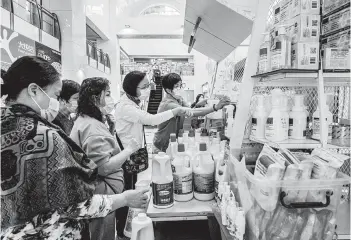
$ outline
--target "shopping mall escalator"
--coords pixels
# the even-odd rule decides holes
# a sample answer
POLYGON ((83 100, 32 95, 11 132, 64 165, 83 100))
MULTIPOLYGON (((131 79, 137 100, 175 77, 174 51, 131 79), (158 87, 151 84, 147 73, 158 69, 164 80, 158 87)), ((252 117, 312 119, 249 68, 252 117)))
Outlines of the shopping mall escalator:
POLYGON ((158 70, 154 70, 153 79, 155 86, 151 91, 148 105, 147 112, 151 114, 156 114, 161 101, 162 101, 163 89, 162 91, 161 72, 158 70))

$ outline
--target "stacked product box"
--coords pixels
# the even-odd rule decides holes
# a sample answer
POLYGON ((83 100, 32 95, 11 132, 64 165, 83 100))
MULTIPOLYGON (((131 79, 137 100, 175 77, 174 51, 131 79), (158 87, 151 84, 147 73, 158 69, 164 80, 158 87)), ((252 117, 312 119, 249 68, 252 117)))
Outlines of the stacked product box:
MULTIPOLYGON (((291 38, 291 67, 298 69, 318 69, 319 63, 319 50, 320 46, 319 42, 320 36, 320 0, 282 0, 275 9, 274 16, 274 28, 271 32, 277 31, 281 26, 285 27, 287 35, 291 38)), ((270 35, 274 37, 274 34, 270 35)))
POLYGON ((350 71, 350 57, 349 53, 350 49, 350 0, 325 0, 322 9, 322 32, 321 43, 323 62, 323 69, 327 71, 350 71))

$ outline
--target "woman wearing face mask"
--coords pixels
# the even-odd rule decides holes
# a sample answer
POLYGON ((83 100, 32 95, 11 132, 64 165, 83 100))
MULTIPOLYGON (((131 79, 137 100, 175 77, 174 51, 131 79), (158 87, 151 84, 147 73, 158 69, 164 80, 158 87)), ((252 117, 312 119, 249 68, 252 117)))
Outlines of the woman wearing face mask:
MULTIPOLYGON (((183 86, 181 78, 178 74, 174 73, 169 73, 162 78, 162 85, 166 94, 159 106, 158 110, 158 114, 165 112, 178 107, 184 106, 188 107, 188 105, 181 96, 183 91, 182 88, 183 86)), ((183 129, 184 117, 180 117, 178 118, 174 118, 167 121, 158 125, 158 129, 154 137, 154 145, 157 150, 165 152, 167 149, 169 142, 170 134, 174 133, 178 134, 179 129, 183 129)), ((201 108, 195 109, 191 109, 192 113, 192 116, 204 116, 208 114, 221 109, 226 105, 230 104, 230 100, 227 98, 222 98, 218 104, 208 107, 201 108)))
POLYGON ((41 58, 26 56, 15 61, 3 77, 4 83, 1 88, 1 95, 8 95, 6 107, 1 109, 1 201, 1 239, 90 239, 88 235, 84 235, 87 229, 87 219, 103 218, 117 209, 128 205, 136 207, 145 206, 147 196, 143 192, 131 191, 113 195, 104 195, 94 194, 97 173, 96 166, 93 161, 89 160, 82 149, 76 144, 59 128, 50 122, 56 117, 59 110, 58 98, 62 87, 62 82, 58 73, 48 62, 41 58))
POLYGON ((59 97, 60 103, 60 109, 58 114, 54 120, 53 123, 60 127, 67 135, 69 135, 72 129, 74 122, 74 121, 71 115, 76 113, 76 111, 78 104, 77 102, 79 97, 80 85, 74 81, 70 80, 63 80, 62 83, 62 89, 59 97))
MULTIPOLYGON (((120 150, 116 138, 111 134, 104 121, 109 109, 106 108, 106 100, 110 98, 110 94, 109 80, 102 78, 89 78, 84 80, 81 86, 81 90, 79 96, 77 112, 78 117, 71 132, 71 137, 86 153, 89 159, 93 160, 96 164, 98 168, 98 183, 95 190, 95 194, 102 194, 111 195, 122 192, 124 188, 124 180, 122 166, 129 156, 140 148, 140 144, 136 140, 132 139, 125 147, 123 151, 120 150)), ((111 213, 106 218, 93 220, 90 224, 91 239, 98 240, 104 240, 115 239, 115 214, 111 213)))

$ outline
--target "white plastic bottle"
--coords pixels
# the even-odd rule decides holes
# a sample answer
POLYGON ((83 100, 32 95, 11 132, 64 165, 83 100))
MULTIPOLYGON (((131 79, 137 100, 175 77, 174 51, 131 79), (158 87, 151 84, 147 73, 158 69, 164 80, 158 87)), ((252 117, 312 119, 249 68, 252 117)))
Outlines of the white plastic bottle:
POLYGON ((265 129, 265 135, 266 139, 270 141, 277 142, 283 141, 288 139, 288 128, 289 114, 288 114, 284 111, 282 111, 282 104, 283 94, 281 90, 279 89, 275 89, 273 90, 272 91, 272 109, 270 113, 267 118, 265 129))
POLYGON ((268 115, 264 105, 264 96, 262 95, 258 95, 257 98, 257 105, 255 110, 252 116, 252 118, 251 123, 252 121, 251 135, 252 137, 260 139, 264 139, 265 137, 265 127, 267 119, 267 115, 268 115))
POLYGON ((220 138, 216 137, 212 139, 212 144, 209 149, 212 156, 213 161, 214 159, 215 165, 216 167, 217 165, 218 160, 222 157, 221 154, 220 138))
POLYGON ((240 206, 237 212, 236 219, 235 221, 236 225, 235 239, 242 240, 244 240, 245 228, 245 222, 246 224, 245 216, 245 212, 240 206))
POLYGON ((271 69, 271 60, 270 43, 269 34, 267 33, 265 33, 264 40, 260 47, 259 53, 258 72, 258 73, 262 73, 269 72, 271 69))
POLYGON ((184 143, 184 137, 183 139, 184 130, 182 129, 180 129, 178 133, 178 145, 180 143, 184 143))
POLYGON ((153 240, 155 239, 153 225, 152 220, 144 213, 139 213, 138 216, 133 219, 132 224, 132 229, 131 240, 153 240))
POLYGON ((175 154, 176 156, 177 150, 177 144, 178 146, 176 135, 177 134, 173 133, 171 135, 170 133, 170 138, 169 145, 166 151, 167 155, 169 155, 171 159, 171 161, 173 161, 175 154))
POLYGON ((218 189, 219 183, 224 182, 226 180, 227 166, 224 160, 224 155, 217 163, 215 175, 215 188, 216 196, 218 193, 218 189))
POLYGON ((183 143, 178 144, 178 152, 174 159, 172 163, 173 179, 174 185, 173 190, 174 188, 174 199, 181 202, 190 201, 193 197, 193 178, 191 164, 191 156, 185 152, 185 147, 183 143))
POLYGON ((204 129, 200 136, 200 143, 206 143, 207 147, 209 147, 210 143, 210 138, 208 133, 206 129, 204 129))
POLYGON ((272 70, 277 70, 282 69, 291 68, 291 39, 288 35, 287 37, 286 31, 284 26, 280 26, 278 29, 277 35, 274 39, 273 47, 271 49, 271 66, 272 70))
POLYGON ((304 103, 303 104, 304 99, 304 95, 295 95, 294 98, 294 106, 291 111, 289 115, 289 138, 294 139, 306 139, 306 133, 307 117, 308 117, 306 113, 304 103))
POLYGON ((212 159, 211 154, 207 151, 207 147, 206 143, 200 143, 199 148, 199 153, 195 157, 193 169, 194 177, 194 197, 199 200, 206 201, 212 200, 215 196, 214 185, 214 175, 215 169, 214 162, 212 159))
POLYGON ((229 201, 230 193, 230 186, 226 184, 224 193, 223 195, 221 207, 221 211, 222 225, 227 226, 228 224, 227 213, 227 209, 229 201))
POLYGON ((173 176, 171 166, 171 162, 170 157, 163 152, 159 152, 153 159, 152 168, 152 179, 153 201, 153 206, 156 208, 168 208, 174 206, 173 185, 173 176))
MULTIPOLYGON (((321 127, 322 129, 320 118, 320 110, 318 105, 317 108, 312 117, 312 138, 318 140, 322 139, 321 138, 321 127)), ((325 103, 324 107, 324 111, 326 114, 327 121, 326 122, 326 126, 324 126, 324 129, 327 131, 328 135, 328 140, 329 142, 332 138, 332 129, 333 115, 329 110, 328 104, 327 106, 325 103)))
MULTIPOLYGON (((125 236, 130 238, 132 233, 132 220, 140 213, 146 213, 146 209, 144 208, 129 208, 126 222, 124 230, 124 234, 125 236)), ((135 188, 136 190, 143 189, 149 189, 150 187, 150 181, 148 180, 140 180, 135 184, 135 188)))
POLYGON ((189 132, 188 131, 184 131, 183 136, 183 140, 185 147, 186 152, 189 144, 189 132))

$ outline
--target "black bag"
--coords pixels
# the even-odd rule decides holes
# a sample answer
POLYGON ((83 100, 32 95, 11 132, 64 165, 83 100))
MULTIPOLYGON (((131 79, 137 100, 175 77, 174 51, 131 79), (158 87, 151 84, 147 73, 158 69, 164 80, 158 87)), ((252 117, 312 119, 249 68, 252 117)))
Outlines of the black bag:
MULTIPOLYGON (((148 153, 147 149, 145 133, 144 127, 143 125, 144 141, 144 147, 139 149, 139 150, 132 154, 129 158, 122 166, 123 170, 129 174, 136 174, 146 170, 148 167, 148 153)), ((116 133, 116 135, 117 140, 120 147, 122 151, 124 148, 120 139, 116 133)))

